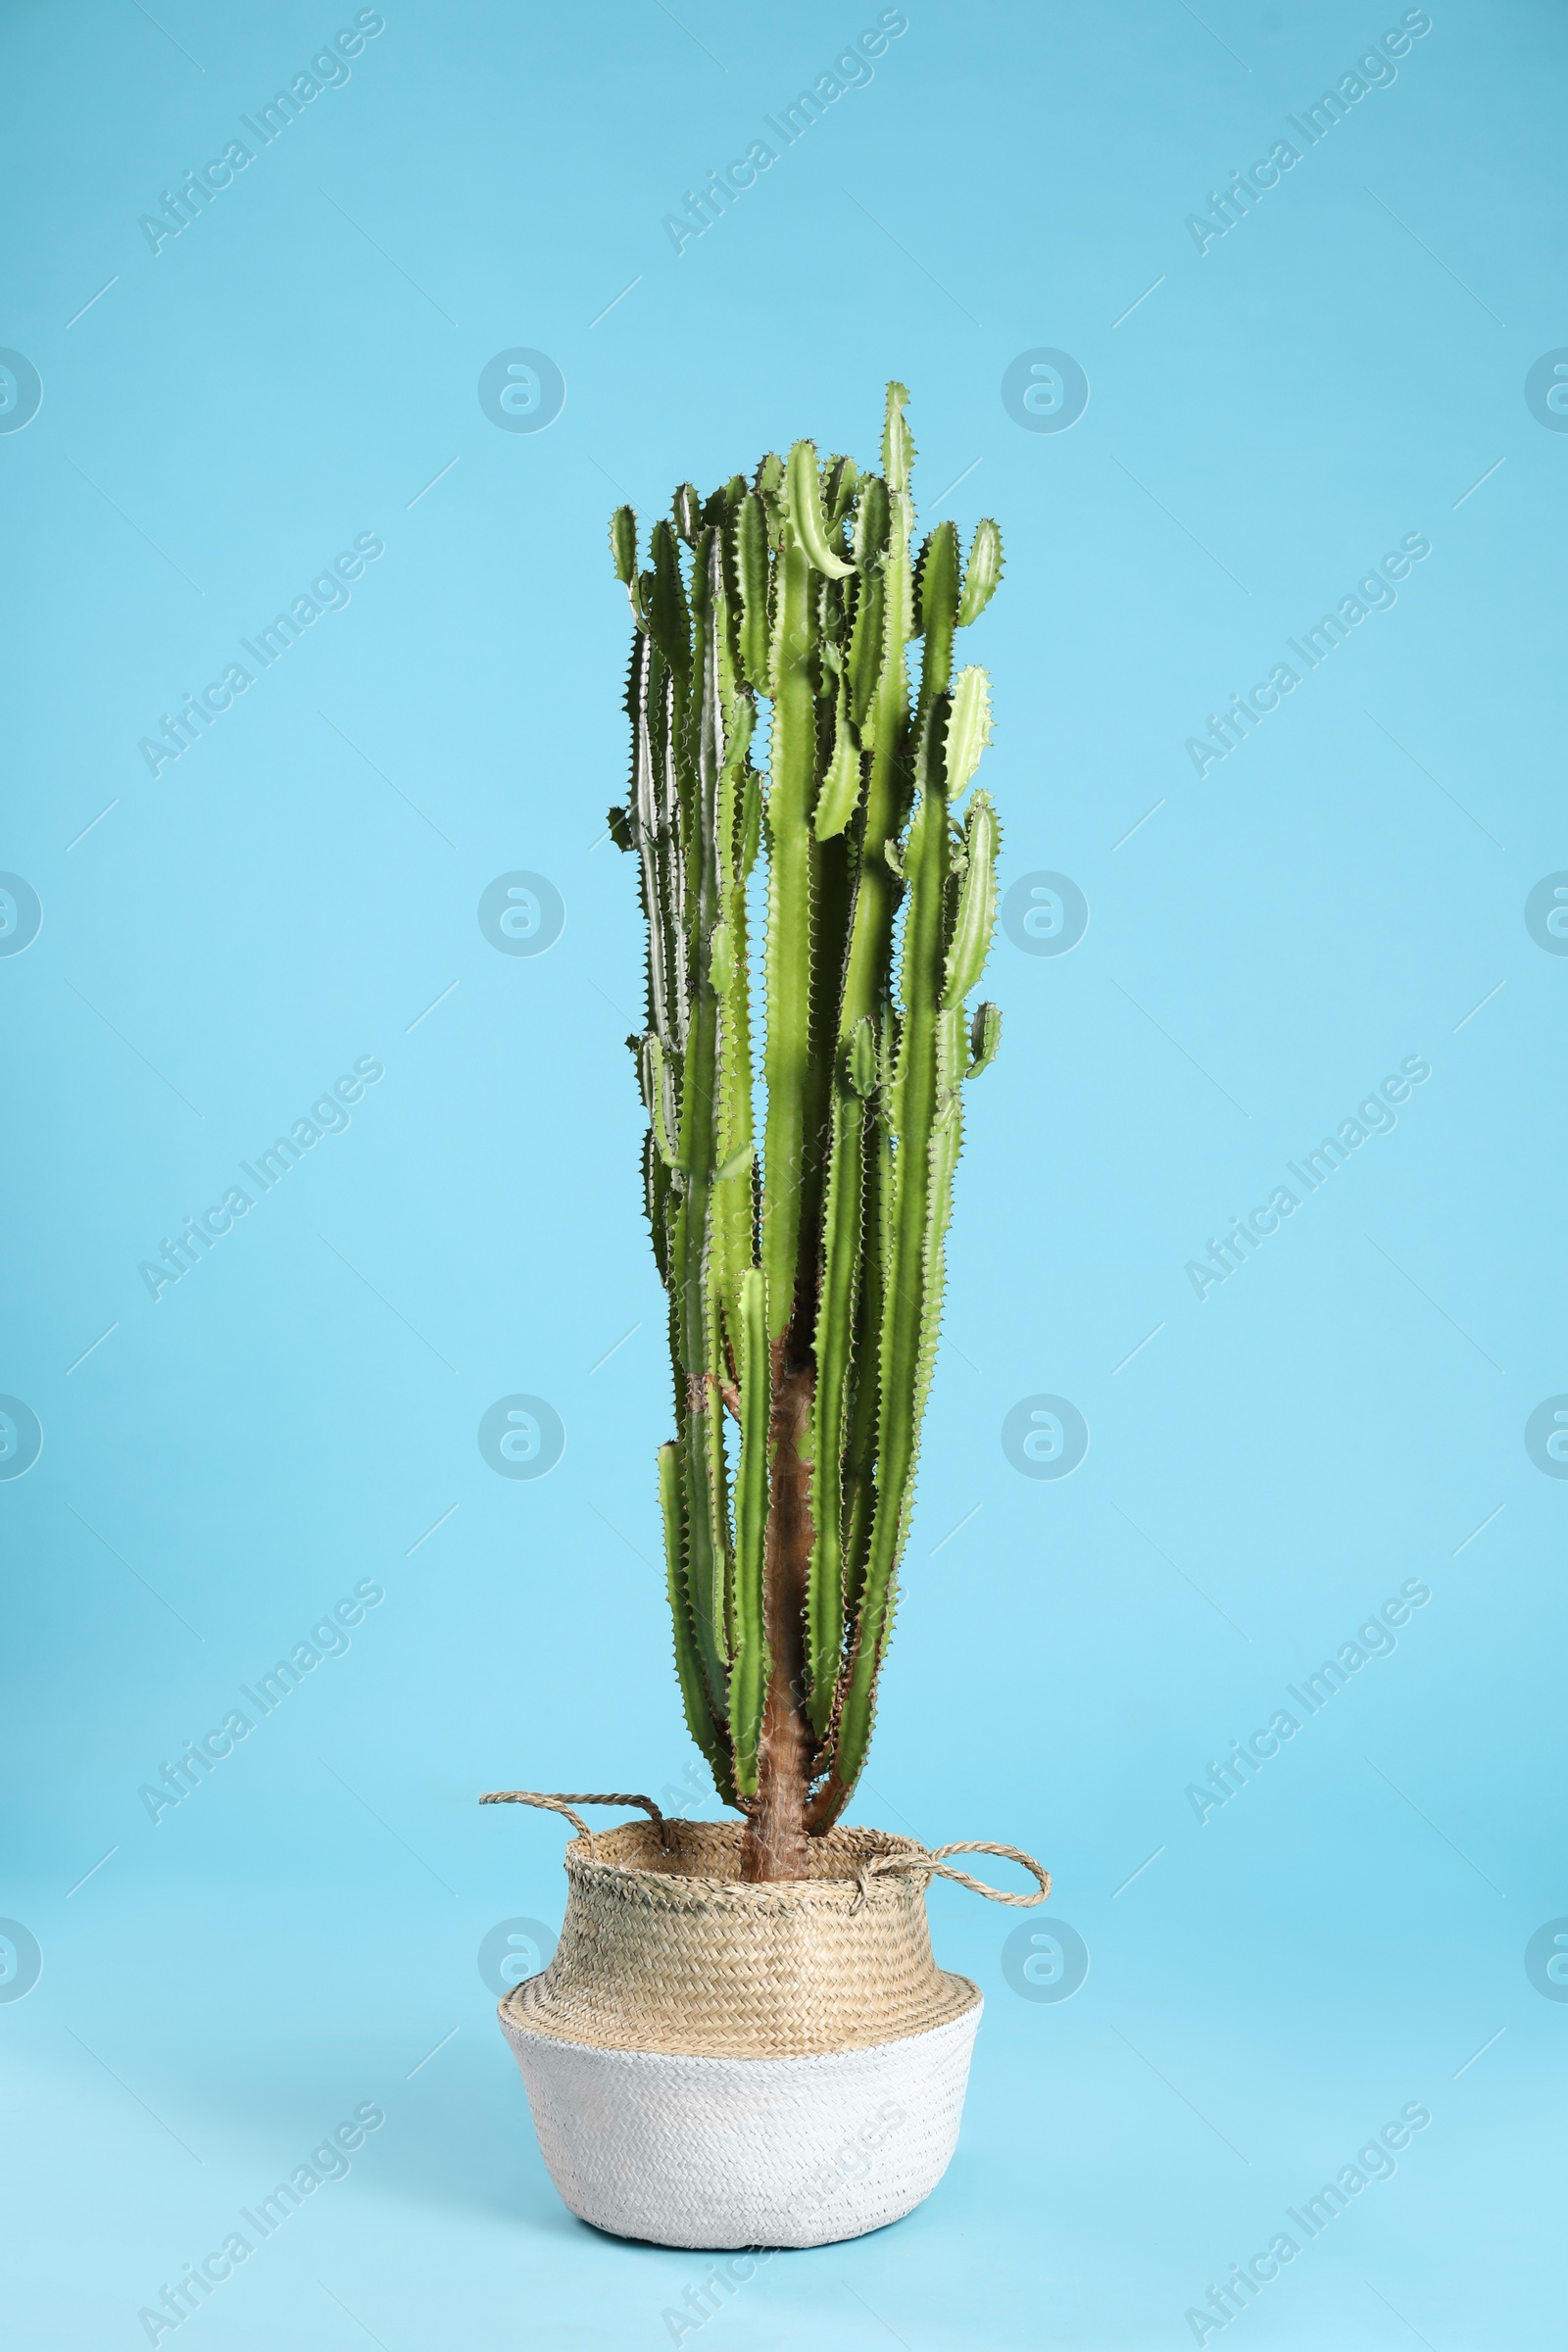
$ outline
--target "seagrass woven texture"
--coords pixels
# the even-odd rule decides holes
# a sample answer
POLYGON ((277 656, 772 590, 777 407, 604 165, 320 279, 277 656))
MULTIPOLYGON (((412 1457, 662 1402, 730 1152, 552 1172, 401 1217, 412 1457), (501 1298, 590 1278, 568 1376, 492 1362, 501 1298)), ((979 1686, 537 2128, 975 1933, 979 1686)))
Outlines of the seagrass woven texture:
POLYGON ((569 1898, 560 1943, 548 1970, 516 1986, 501 2006, 504 2026, 596 2049, 737 2059, 793 2058, 865 2049, 926 2033, 976 2008, 981 1996, 971 1980, 940 1971, 933 1957, 926 1916, 924 1873, 869 1872, 870 1863, 924 1855, 917 1843, 875 1831, 839 1827, 811 1840, 809 1879, 749 1885, 740 1881, 742 1824, 670 1821, 662 1829, 642 1821, 570 1842, 565 1854, 569 1898))
POLYGON ((816 2056, 741 2060, 589 2047, 526 2030, 513 1996, 501 2005, 502 2022, 523 2076, 539 2142, 557 2190, 572 2212, 620 2236, 696 2249, 811 2246, 852 2238, 900 2219, 930 2193, 946 2169, 956 2145, 980 2002, 931 2030, 898 2041, 816 2056))

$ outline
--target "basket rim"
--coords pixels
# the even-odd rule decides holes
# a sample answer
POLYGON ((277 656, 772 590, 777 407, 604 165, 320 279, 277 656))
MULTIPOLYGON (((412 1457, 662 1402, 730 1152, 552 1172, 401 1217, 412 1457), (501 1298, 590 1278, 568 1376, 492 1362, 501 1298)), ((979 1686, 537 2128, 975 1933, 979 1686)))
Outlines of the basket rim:
MULTIPOLYGON (((574 1836, 564 1850, 564 1863, 569 1877, 629 1892, 644 1891, 675 1905, 685 1896, 761 1911, 808 1899, 833 1909, 845 1900, 877 1902, 906 1891, 924 1893, 917 1874, 880 1875, 862 1886, 854 1868, 855 1861, 887 1857, 919 1858, 928 1851, 917 1839, 869 1825, 837 1824, 811 1840, 813 1847, 841 1856, 849 1866, 842 1874, 756 1882, 666 1868, 645 1868, 602 1850, 624 1836, 642 1842, 660 1835, 653 1822, 633 1820, 607 1831, 574 1836)), ((683 1817, 672 1817, 665 1825, 677 1833, 684 1825, 710 1833, 727 1833, 737 1846, 744 1834, 744 1822, 717 1821, 686 1823, 683 1817)))

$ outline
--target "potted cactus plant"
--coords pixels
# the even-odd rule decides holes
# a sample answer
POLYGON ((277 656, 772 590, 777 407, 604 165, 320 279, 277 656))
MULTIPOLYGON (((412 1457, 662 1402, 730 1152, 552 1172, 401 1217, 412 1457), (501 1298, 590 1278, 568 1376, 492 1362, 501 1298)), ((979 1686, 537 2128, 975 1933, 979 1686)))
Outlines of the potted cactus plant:
POLYGON ((690 2245, 799 2244, 852 2235, 908 2210, 939 2179, 954 2145, 981 1995, 932 1959, 923 1895, 936 1871, 1013 1903, 1043 1900, 1049 1878, 1013 1847, 939 1848, 840 1823, 865 1760, 912 1503, 920 1428, 935 1357, 964 1086, 996 1055, 1002 1020, 994 1004, 969 1009, 995 924, 998 817, 974 776, 991 729, 987 673, 954 664, 956 633, 984 612, 1003 571, 998 526, 980 521, 964 558, 951 520, 915 545, 905 388, 889 386, 880 472, 802 442, 703 498, 687 483, 652 530, 643 566, 631 509, 612 517, 612 558, 632 607, 630 790, 610 827, 636 863, 647 933, 647 1030, 631 1043, 646 1109, 644 1202, 668 1307, 675 1434, 659 1451, 659 1485, 677 1674, 689 1729, 737 1823, 665 1822, 649 1800, 500 1794, 489 1801, 633 1803, 651 1818, 572 1842, 566 1921, 554 1962, 501 2004, 554 2179, 573 2210, 620 2233, 690 2245), (1005 1896, 945 1863, 958 1850, 1010 1853, 1034 1873, 1039 1890, 1005 1896))

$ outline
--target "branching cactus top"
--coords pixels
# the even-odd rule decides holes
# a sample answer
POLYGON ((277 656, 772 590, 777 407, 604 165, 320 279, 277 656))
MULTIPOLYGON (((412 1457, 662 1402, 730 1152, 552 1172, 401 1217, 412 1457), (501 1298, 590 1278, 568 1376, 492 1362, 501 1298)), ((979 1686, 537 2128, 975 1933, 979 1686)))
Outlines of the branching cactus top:
POLYGON ((611 542, 636 623, 628 695, 633 756, 628 801, 610 813, 613 838, 637 858, 648 932, 648 1028, 633 1045, 646 1107, 645 1202, 668 1305, 677 1436, 660 1450, 660 1485, 678 1674, 688 1722, 724 1800, 747 1815, 746 1873, 757 1880, 806 1875, 808 1838, 839 1817, 863 1767, 912 1500, 920 1428, 937 1344, 963 1085, 996 1054, 1002 1020, 993 1004, 967 1013, 994 929, 999 824, 988 794, 970 786, 991 729, 987 673, 954 666, 955 633, 981 613, 1002 576, 998 526, 979 521, 964 562, 954 522, 938 523, 911 562, 914 531, 905 387, 889 386, 880 473, 800 443, 702 499, 689 483, 651 531, 648 568, 640 569, 633 511, 616 512, 611 542), (751 935, 765 861, 765 931, 757 954, 751 935), (761 703, 770 708, 764 775, 755 761, 761 703), (912 694, 907 648, 921 645, 912 694))

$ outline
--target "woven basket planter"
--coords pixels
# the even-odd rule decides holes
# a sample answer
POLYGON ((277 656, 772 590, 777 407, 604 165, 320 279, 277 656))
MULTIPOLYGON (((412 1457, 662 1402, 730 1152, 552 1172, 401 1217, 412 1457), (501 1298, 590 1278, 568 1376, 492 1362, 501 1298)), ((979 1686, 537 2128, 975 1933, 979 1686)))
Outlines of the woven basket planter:
POLYGON ((521 2070, 542 2153, 564 2202, 586 2221, 618 2235, 694 2249, 807 2246, 854 2237, 903 2217, 932 2191, 954 2153, 982 1996, 972 1981, 937 1968, 928 1934, 924 1888, 937 1871, 994 1894, 910 1839, 841 1827, 811 1840, 809 1879, 762 1884, 741 1882, 742 1824, 658 1820, 599 1834, 582 1826, 565 1854, 569 1897, 559 1946, 548 1970, 516 1985, 500 2003, 500 2023, 521 2070))

